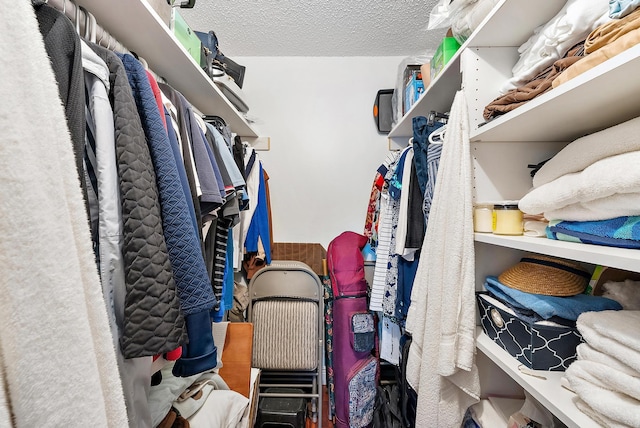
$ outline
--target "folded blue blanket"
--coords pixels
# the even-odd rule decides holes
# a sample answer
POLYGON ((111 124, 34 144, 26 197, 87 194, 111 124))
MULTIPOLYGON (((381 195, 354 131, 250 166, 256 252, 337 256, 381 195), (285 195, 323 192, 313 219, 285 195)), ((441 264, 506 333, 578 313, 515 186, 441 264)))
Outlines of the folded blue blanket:
POLYGON ((559 297, 528 293, 513 289, 499 282, 496 276, 487 276, 485 283, 485 288, 499 299, 509 303, 515 307, 532 310, 546 320, 556 316, 566 319, 576 321, 579 315, 584 312, 610 310, 621 310, 622 306, 617 302, 607 298, 582 294, 569 297, 559 297))
POLYGON ((578 222, 579 221, 562 221, 558 220, 550 222, 547 228, 547 238, 568 241, 574 241, 591 244, 627 248, 640 248, 640 216, 626 216, 606 220, 578 222))

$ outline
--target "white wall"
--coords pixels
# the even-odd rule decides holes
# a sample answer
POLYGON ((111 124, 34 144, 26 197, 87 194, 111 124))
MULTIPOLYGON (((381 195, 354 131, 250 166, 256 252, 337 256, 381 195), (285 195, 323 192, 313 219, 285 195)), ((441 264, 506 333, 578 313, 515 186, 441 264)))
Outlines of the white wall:
POLYGON ((377 132, 372 113, 374 100, 378 89, 394 88, 400 57, 241 57, 233 59, 247 68, 243 88, 250 108, 249 116, 260 119, 256 126, 261 135, 271 137, 271 150, 258 152, 269 177, 274 236, 274 242, 318 242, 326 248, 330 241, 342 232, 349 230, 362 233, 372 184, 376 170, 388 153, 387 137, 377 132))

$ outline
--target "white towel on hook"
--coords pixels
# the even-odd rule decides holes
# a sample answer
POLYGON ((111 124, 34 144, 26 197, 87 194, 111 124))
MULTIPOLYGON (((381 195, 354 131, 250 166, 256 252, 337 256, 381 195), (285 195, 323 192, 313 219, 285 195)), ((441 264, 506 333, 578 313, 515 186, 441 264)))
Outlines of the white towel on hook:
POLYGON ((413 336, 407 363, 407 379, 418 393, 416 420, 429 421, 429 426, 440 427, 459 426, 467 407, 479 401, 480 388, 477 368, 475 364, 475 263, 472 212, 472 173, 469 134, 468 112, 464 92, 458 91, 454 98, 438 171, 430 216, 412 292, 406 328, 413 336))

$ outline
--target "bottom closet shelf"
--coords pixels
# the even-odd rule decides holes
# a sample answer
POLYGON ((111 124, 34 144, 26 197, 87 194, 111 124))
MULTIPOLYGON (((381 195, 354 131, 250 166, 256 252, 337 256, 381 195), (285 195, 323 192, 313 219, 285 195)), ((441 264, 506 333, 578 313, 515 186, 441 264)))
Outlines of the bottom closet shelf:
POLYGON ((564 372, 538 371, 534 372, 547 378, 543 379, 522 373, 518 368, 521 363, 496 344, 483 332, 481 327, 477 327, 477 349, 486 355, 500 368, 566 425, 573 428, 582 428, 597 427, 601 426, 579 410, 575 405, 576 395, 568 390, 562 387, 560 381, 564 372))

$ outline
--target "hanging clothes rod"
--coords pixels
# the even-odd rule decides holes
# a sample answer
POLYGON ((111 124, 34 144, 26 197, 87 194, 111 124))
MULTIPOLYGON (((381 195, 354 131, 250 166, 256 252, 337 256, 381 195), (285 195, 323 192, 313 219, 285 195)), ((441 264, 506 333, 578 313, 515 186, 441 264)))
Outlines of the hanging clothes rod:
MULTIPOLYGON (((64 13, 76 27, 76 31, 87 40, 97 44, 115 52, 132 54, 132 52, 128 49, 114 37, 98 24, 95 17, 83 7, 76 5, 72 0, 45 0, 46 4, 64 13)), ((167 83, 165 79, 158 75, 150 69, 144 58, 136 54, 133 54, 154 77, 159 82, 167 83)))
POLYGON ((50 6, 64 13, 76 27, 78 33, 85 36, 85 38, 106 48, 121 53, 129 53, 131 52, 97 23, 95 18, 92 14, 82 7, 77 5, 70 0, 47 0, 46 3, 50 6))

